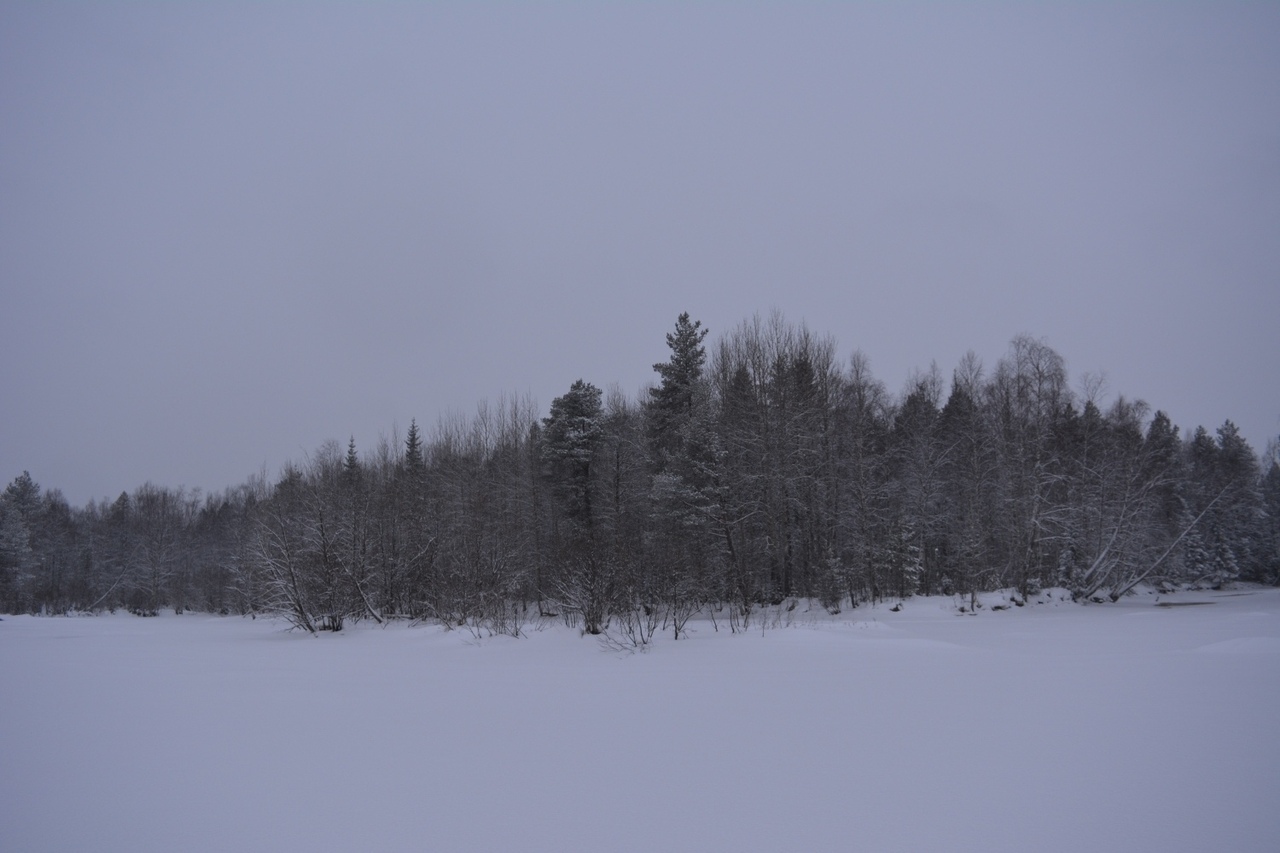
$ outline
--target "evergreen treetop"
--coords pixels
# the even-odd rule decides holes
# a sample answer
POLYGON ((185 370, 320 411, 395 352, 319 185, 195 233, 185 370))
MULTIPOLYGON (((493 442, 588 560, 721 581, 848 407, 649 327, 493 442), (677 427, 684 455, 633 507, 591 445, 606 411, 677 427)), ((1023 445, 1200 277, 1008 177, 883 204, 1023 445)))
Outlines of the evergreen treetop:
POLYGON ((705 349, 702 344, 709 330, 701 328, 701 321, 691 321, 688 312, 682 312, 677 319, 675 331, 666 335, 666 342, 671 351, 669 361, 655 364, 653 368, 661 377, 660 386, 649 390, 650 406, 661 410, 669 415, 688 410, 692 404, 694 385, 700 377, 706 357, 705 349))

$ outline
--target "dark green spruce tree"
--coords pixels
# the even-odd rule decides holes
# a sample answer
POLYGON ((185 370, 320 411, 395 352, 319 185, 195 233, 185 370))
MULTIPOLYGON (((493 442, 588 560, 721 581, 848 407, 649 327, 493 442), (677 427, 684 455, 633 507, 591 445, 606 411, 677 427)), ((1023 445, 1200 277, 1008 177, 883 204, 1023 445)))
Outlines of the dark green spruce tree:
POLYGON ((544 474, 554 498, 555 511, 552 515, 552 551, 555 564, 553 595, 564 609, 581 617, 584 633, 600 634, 616 604, 618 580, 615 568, 606 549, 597 548, 595 529, 593 466, 603 435, 602 391, 595 386, 580 379, 574 382, 567 393, 553 400, 548 417, 543 420, 543 432, 540 452, 544 474))
POLYGON ((686 313, 679 314, 674 331, 665 335, 670 354, 668 361, 653 365, 661 382, 649 391, 644 407, 646 436, 654 475, 650 494, 653 562, 657 570, 656 586, 671 615, 677 639, 687 616, 707 600, 716 584, 717 551, 718 469, 719 457, 710 386, 703 376, 706 354, 703 342, 709 332, 686 313))

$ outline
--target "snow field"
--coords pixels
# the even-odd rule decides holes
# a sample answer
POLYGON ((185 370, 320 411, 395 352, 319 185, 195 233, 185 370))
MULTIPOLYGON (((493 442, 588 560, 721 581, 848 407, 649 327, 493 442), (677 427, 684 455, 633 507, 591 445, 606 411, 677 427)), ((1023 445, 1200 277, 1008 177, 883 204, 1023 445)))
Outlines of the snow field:
POLYGON ((898 612, 865 606, 833 618, 790 614, 796 626, 733 635, 698 621, 689 640, 660 639, 646 654, 622 655, 559 625, 531 626, 526 639, 486 638, 436 627, 368 626, 317 638, 286 631, 278 621, 201 616, 59 618, 7 617, 0 623, 0 849, 17 851, 673 850, 1274 851, 1280 846, 1280 589, 1167 595, 1159 603, 1212 602, 1204 606, 1159 607, 1153 594, 1102 606, 1049 604, 960 615, 951 599, 912 599, 898 612))

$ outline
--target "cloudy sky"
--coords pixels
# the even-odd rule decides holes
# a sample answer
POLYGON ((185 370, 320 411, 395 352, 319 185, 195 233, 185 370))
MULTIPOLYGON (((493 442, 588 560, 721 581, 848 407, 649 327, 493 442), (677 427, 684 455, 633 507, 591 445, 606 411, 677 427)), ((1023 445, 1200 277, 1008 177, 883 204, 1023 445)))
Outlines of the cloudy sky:
POLYGON ((772 308, 836 339, 843 357, 860 348, 892 391, 935 359, 946 376, 970 348, 992 366, 1019 332, 1042 338, 1065 357, 1073 378, 1105 370, 1111 393, 1143 398, 1186 429, 1233 419, 1259 451, 1280 429, 1280 4, 694 4, 269 4, 7 4, 0 11, 0 480, 25 470, 78 505, 150 482, 218 490, 338 438, 370 449, 381 436, 506 393, 531 394, 545 408, 577 378, 634 392, 651 377, 677 313, 687 310, 717 334, 772 308))

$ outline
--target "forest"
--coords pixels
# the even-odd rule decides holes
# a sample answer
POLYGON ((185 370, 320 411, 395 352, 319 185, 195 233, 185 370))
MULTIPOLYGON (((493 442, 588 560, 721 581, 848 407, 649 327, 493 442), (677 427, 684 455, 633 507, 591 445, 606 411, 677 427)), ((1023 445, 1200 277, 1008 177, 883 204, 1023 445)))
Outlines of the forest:
POLYGON ((445 417, 430 433, 412 425, 362 454, 354 440, 327 442, 271 479, 261 474, 223 492, 208 494, 150 484, 79 509, 23 472, 0 495, 0 606, 8 613, 195 611, 279 615, 306 632, 336 631, 352 621, 422 620, 515 636, 535 617, 560 617, 591 635, 609 628, 639 645, 668 630, 678 640, 692 617, 704 613, 738 630, 762 607, 805 598, 835 613, 867 601, 1012 589, 1016 602, 1046 587, 1064 587, 1080 602, 1112 602, 1139 586, 1220 585, 1233 580, 1280 583, 1280 473, 1274 441, 1262 460, 1230 421, 1183 437, 1167 414, 1121 396, 1101 407, 1098 381, 1072 391, 1063 358, 1042 341, 1019 335, 992 369, 969 353, 946 384, 937 367, 916 373, 898 395, 874 378, 861 352, 841 363, 834 341, 777 315, 750 318, 709 344, 702 324, 682 313, 666 338, 670 359, 654 366, 656 381, 635 397, 578 380, 552 402, 544 418, 532 400, 513 397, 479 405, 474 415, 445 417))

